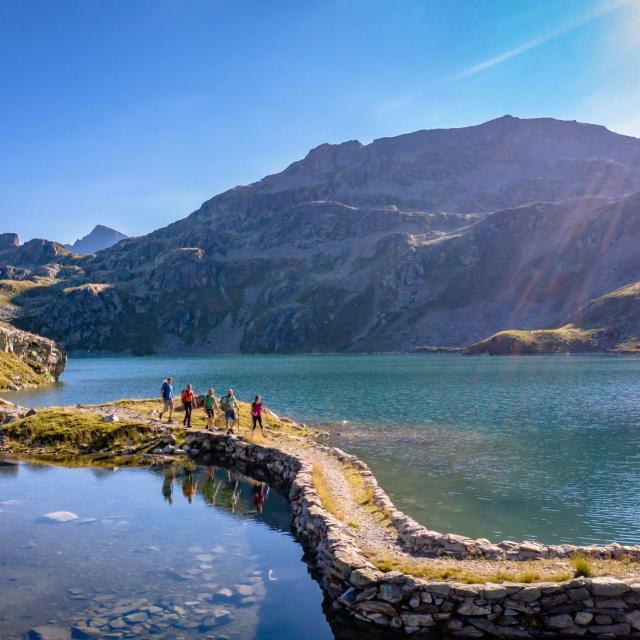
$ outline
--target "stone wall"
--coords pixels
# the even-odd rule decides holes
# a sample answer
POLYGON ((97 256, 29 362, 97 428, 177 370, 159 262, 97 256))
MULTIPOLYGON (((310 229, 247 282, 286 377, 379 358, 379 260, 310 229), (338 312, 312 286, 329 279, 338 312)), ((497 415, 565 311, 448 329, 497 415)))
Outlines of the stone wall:
MULTIPOLYGON (((314 553, 323 588, 332 601, 359 620, 396 629, 405 633, 432 632, 458 637, 538 638, 581 637, 605 640, 621 637, 640 638, 640 584, 629 584, 613 578, 576 579, 559 583, 521 584, 469 584, 450 582, 432 582, 396 572, 380 572, 368 561, 357 546, 349 526, 339 521, 324 509, 313 485, 311 465, 306 461, 273 448, 264 447, 217 434, 201 433, 189 435, 185 452, 196 458, 214 454, 233 464, 239 464, 262 471, 288 489, 294 517, 294 528, 303 541, 314 553)), ((324 451, 359 469, 374 489, 375 498, 379 506, 389 512, 402 539, 419 550, 430 549, 434 555, 477 556, 482 553, 502 558, 559 557, 575 551, 577 547, 545 547, 528 543, 501 543, 493 546, 487 541, 475 541, 459 536, 427 532, 413 521, 397 511, 385 493, 380 489, 364 463, 338 449, 319 447, 324 451)), ((586 548, 594 555, 638 555, 638 548, 608 547, 586 548)))

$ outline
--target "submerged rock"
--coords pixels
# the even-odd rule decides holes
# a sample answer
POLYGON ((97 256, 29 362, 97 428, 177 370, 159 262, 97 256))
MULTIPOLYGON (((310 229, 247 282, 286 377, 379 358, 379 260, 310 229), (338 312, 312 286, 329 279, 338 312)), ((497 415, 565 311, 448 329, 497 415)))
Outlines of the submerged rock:
POLYGON ((62 523, 78 519, 79 517, 75 513, 68 511, 57 511, 48 513, 42 516, 41 520, 51 522, 55 522, 62 523))
POLYGON ((31 629, 27 634, 27 640, 71 640, 71 633, 68 628, 52 625, 43 625, 31 629))
POLYGON ((83 625, 75 625, 71 627, 71 638, 79 640, 87 640, 91 638, 99 638, 102 634, 98 629, 83 625))

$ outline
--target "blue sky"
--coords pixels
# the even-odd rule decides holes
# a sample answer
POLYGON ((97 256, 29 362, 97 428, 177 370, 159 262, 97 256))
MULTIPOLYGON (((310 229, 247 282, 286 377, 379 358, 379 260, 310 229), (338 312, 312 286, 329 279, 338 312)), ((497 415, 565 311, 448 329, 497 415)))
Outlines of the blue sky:
POLYGON ((522 117, 549 116, 599 123, 619 132, 640 136, 640 0, 291 0, 259 1, 227 0, 2 0, 0 8, 0 231, 16 231, 25 239, 38 236, 69 242, 102 222, 133 236, 145 233, 185 216, 214 194, 280 170, 318 144, 357 138, 362 142, 419 129, 473 125, 507 113, 522 117))

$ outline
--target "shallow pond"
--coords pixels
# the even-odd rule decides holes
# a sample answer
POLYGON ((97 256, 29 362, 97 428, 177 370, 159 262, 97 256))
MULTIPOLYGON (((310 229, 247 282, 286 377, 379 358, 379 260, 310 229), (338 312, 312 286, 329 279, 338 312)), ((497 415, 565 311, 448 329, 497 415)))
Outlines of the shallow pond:
POLYGON ((273 488, 224 468, 199 467, 191 474, 179 470, 69 468, 0 462, 0 639, 22 638, 32 628, 44 625, 68 630, 72 624, 93 626, 106 638, 151 637, 161 639, 220 638, 239 639, 327 639, 335 637, 364 637, 350 627, 334 626, 333 631, 323 612, 321 587, 310 576, 301 545, 290 534, 291 512, 288 502, 273 488), (60 523, 44 516, 53 512, 69 512, 78 517, 60 523))

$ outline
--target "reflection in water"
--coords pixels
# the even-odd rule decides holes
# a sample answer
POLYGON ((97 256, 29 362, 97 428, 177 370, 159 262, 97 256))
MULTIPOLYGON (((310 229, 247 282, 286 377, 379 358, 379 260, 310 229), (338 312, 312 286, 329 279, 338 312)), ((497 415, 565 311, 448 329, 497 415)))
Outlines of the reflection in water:
POLYGON ((211 465, 194 469, 175 464, 164 467, 161 494, 169 506, 173 505, 174 486, 179 483, 181 487, 183 497, 187 500, 188 504, 192 504, 195 497, 198 493, 207 505, 222 507, 234 513, 245 515, 253 512, 261 514, 269 495, 270 487, 266 482, 252 479, 233 470, 211 465), (242 490, 246 485, 250 490, 251 498, 242 500, 242 490))
POLYGON ((173 489, 176 478, 175 475, 175 470, 172 464, 167 469, 164 474, 164 478, 162 488, 162 494, 165 500, 169 505, 173 505, 173 489))
POLYGON ((302 549, 290 534, 291 512, 289 503, 266 483, 219 466, 198 467, 190 470, 177 465, 155 469, 127 469, 104 471, 0 463, 0 639, 18 640, 31 628, 46 624, 68 631, 72 625, 94 629, 99 637, 177 639, 213 638, 283 640, 375 637, 334 615, 325 618, 321 589, 309 576, 310 567, 301 559, 302 549), (39 524, 42 515, 54 511, 71 511, 79 518, 60 524, 39 524))

